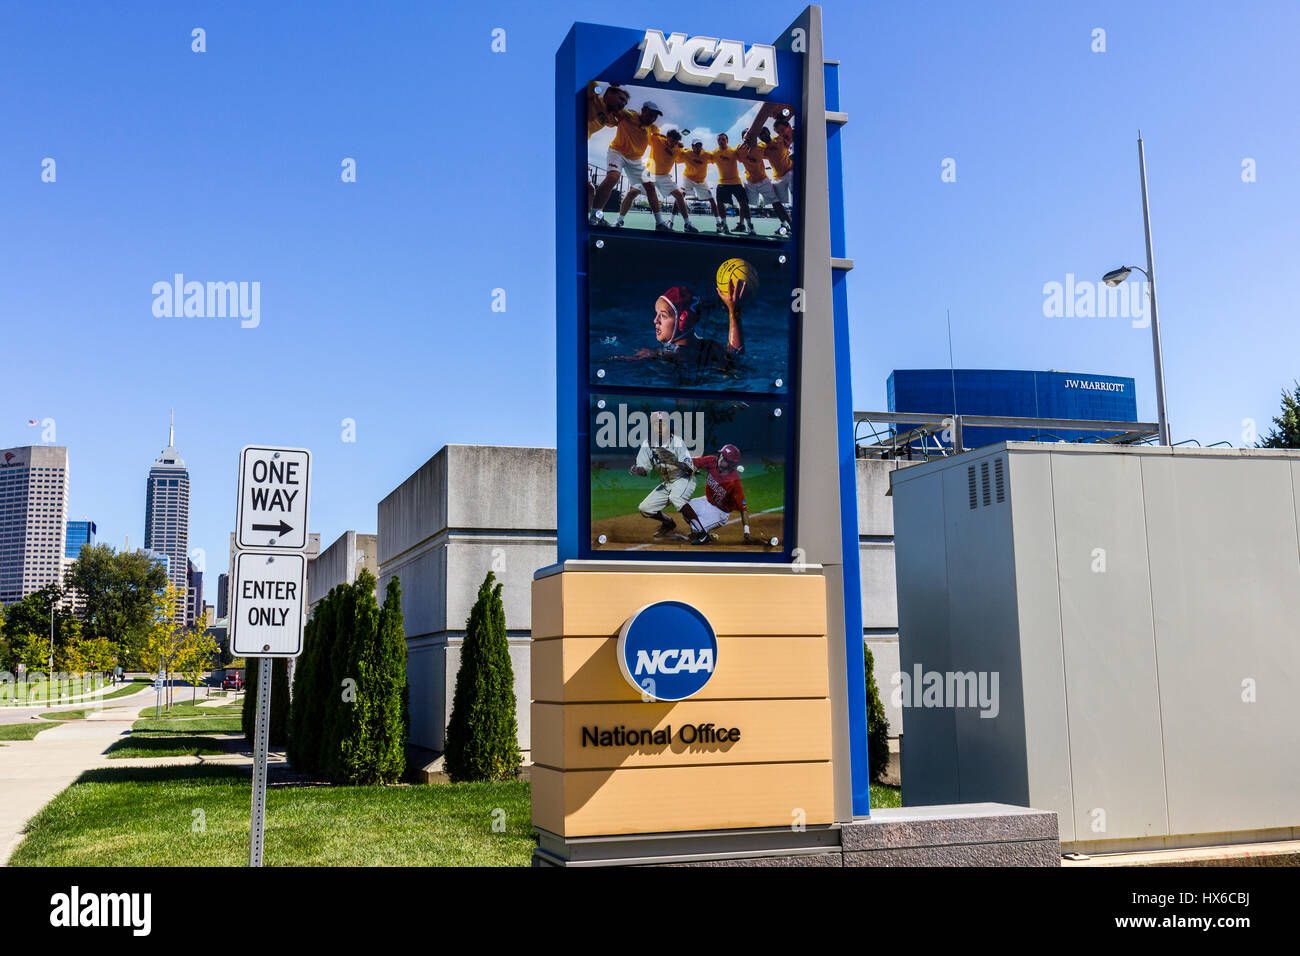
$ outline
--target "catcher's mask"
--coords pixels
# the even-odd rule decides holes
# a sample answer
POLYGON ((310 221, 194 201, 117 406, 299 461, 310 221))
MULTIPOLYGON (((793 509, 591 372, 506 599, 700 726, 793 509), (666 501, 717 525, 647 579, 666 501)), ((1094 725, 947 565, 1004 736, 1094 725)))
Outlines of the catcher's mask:
POLYGON ((677 342, 686 337, 691 330, 699 323, 702 300, 684 286, 673 286, 659 297, 669 305, 675 320, 675 324, 672 342, 677 342))

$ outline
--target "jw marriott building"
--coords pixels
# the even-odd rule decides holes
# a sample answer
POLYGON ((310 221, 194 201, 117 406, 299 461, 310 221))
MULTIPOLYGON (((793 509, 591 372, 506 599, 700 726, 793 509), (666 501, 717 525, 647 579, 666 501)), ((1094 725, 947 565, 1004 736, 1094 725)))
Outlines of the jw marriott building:
POLYGON ((169 443, 152 465, 148 477, 145 515, 144 548, 168 556, 168 580, 180 596, 176 609, 176 621, 183 626, 186 622, 187 594, 188 523, 190 502, 190 480, 185 464, 174 447, 174 425, 169 431, 169 443))

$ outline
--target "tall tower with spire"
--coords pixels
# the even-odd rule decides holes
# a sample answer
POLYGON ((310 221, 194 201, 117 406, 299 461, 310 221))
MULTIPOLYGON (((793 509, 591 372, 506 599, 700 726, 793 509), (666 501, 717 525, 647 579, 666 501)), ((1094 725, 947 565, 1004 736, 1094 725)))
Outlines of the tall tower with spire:
POLYGON ((176 620, 181 626, 186 623, 188 551, 188 528, 190 501, 190 480, 185 464, 174 447, 174 409, 171 415, 168 446, 162 451, 151 467, 147 481, 144 545, 146 549, 167 555, 169 583, 176 588, 179 598, 176 610, 176 620))

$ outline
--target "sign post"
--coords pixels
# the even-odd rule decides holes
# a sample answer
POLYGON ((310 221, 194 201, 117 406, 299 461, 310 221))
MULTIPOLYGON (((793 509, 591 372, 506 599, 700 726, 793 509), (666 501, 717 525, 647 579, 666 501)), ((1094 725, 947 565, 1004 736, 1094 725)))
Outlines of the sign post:
POLYGON ((250 828, 249 867, 261 867, 263 852, 273 662, 276 657, 291 658, 301 655, 306 594, 306 555, 310 468, 310 452, 305 449, 248 446, 241 450, 234 564, 230 571, 234 582, 229 621, 231 654, 258 659, 257 706, 254 729, 254 758, 250 828))
POLYGON ((254 738, 254 757, 250 830, 250 844, 249 867, 261 867, 263 850, 270 709, 272 658, 262 658, 258 666, 258 702, 254 738))

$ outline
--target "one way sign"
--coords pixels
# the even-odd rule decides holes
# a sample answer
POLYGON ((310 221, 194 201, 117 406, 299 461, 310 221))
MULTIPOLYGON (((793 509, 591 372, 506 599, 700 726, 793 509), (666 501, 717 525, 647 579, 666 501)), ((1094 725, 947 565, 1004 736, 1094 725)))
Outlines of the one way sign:
POLYGON ((266 548, 301 550, 306 547, 310 482, 310 451, 303 449, 248 446, 241 451, 237 527, 237 548, 266 548))

